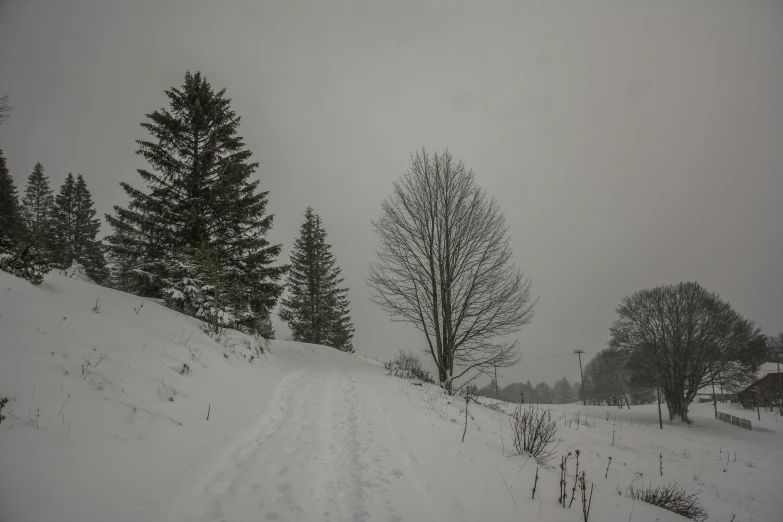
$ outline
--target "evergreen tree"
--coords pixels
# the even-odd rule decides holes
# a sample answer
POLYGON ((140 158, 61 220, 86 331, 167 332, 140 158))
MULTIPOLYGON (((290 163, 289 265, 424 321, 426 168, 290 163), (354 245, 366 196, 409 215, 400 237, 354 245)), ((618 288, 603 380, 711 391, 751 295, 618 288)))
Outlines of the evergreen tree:
POLYGON ((546 383, 542 382, 537 384, 534 389, 536 393, 537 402, 541 404, 552 404, 552 395, 551 388, 546 383))
POLYGON ((89 277, 94 281, 101 283, 107 278, 108 274, 103 244, 97 237, 100 230, 100 220, 96 217, 97 211, 94 207, 94 202, 83 177, 80 173, 76 179, 74 194, 75 209, 74 258, 84 266, 89 277))
POLYGON ((255 332, 260 336, 265 339, 270 340, 275 339, 275 331, 272 324, 271 319, 271 313, 267 312, 266 314, 260 314, 256 322, 255 332))
POLYGON ((17 190, 6 164, 6 160, 1 149, 0 149, 0 253, 6 253, 11 251, 18 244, 23 240, 24 234, 24 224, 21 213, 18 197, 17 190))
POLYGON ((55 198, 50 220, 51 244, 52 249, 51 256, 51 263, 53 267, 61 269, 68 269, 73 261, 74 225, 74 195, 75 181, 73 175, 69 173, 55 198))
POLYGON ((75 180, 70 172, 56 197, 51 220, 52 266, 62 269, 67 269, 75 262, 83 265, 89 277, 96 282, 103 282, 108 275, 102 245, 97 238, 101 223, 95 216, 97 212, 83 176, 79 174, 75 180))
POLYGON ((151 168, 137 170, 149 191, 138 190, 126 183, 121 184, 131 201, 127 208, 115 207, 115 215, 106 215, 114 233, 107 238, 113 265, 128 271, 119 281, 113 276, 113 282, 145 296, 165 297, 170 306, 224 326, 241 327, 255 332, 283 291, 278 281, 288 268, 284 266, 272 266, 280 252, 281 245, 270 245, 266 237, 273 223, 273 215, 266 215, 267 193, 258 191, 258 181, 249 181, 259 164, 250 160, 251 154, 238 134, 240 119, 232 109, 223 89, 216 93, 201 74, 187 72, 184 86, 166 91, 170 106, 147 115, 148 121, 141 124, 152 136, 152 141, 138 140, 138 154, 144 156, 151 168))
POLYGON ((565 404, 573 402, 575 400, 572 394, 572 386, 564 376, 563 379, 556 381, 552 390, 552 396, 554 403, 565 404))
POLYGON ((39 162, 29 176, 22 207, 15 206, 16 196, 12 181, 9 186, 10 177, 3 157, 1 163, 3 172, 0 176, 2 180, 3 200, 2 217, 3 221, 10 224, 10 228, 3 227, 0 252, 0 269, 26 279, 36 285, 42 282, 45 274, 49 271, 48 258, 49 227, 48 221, 53 199, 48 180, 44 175, 42 166, 39 162), (17 225, 12 224, 18 219, 17 225), (21 211, 16 213, 15 208, 21 211))
POLYGON ((344 351, 353 352, 352 340, 354 329, 349 316, 349 303, 347 299, 347 289, 338 287, 343 281, 330 247, 326 242, 326 234, 319 217, 309 206, 305 213, 305 220, 300 229, 300 237, 295 241, 291 259, 291 268, 287 280, 288 296, 282 300, 279 318, 288 323, 295 341, 329 345, 344 351))
POLYGON ((122 291, 134 293, 138 293, 138 279, 132 271, 130 258, 118 256, 108 247, 106 253, 108 277, 105 284, 110 287, 122 291))
POLYGON ((44 251, 48 246, 50 235, 49 225, 51 212, 54 202, 53 193, 49 184, 49 179, 45 176, 42 164, 38 162, 29 177, 22 203, 22 211, 27 230, 36 237, 44 251))

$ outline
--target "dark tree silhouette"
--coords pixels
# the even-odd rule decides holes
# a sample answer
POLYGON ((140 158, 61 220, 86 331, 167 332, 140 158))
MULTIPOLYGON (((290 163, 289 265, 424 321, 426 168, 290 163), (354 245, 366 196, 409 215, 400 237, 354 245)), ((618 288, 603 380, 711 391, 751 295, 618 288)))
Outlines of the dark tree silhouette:
POLYGON ((711 382, 714 376, 720 375, 724 381, 740 382, 755 373, 763 361, 766 349, 758 347, 758 341, 763 337, 752 321, 745 319, 715 293, 710 293, 694 281, 642 290, 623 298, 617 309, 617 318, 610 328, 611 334, 610 346, 627 353, 636 367, 644 367, 656 376, 657 383, 663 390, 671 419, 679 415, 683 421, 688 421, 688 405, 695 397, 699 389, 711 382))
POLYGON ((239 133, 240 118, 232 109, 224 90, 215 91, 201 74, 187 72, 182 87, 167 90, 169 107, 152 112, 142 126, 150 133, 150 141, 138 140, 138 153, 146 159, 151 168, 137 170, 147 191, 121 183, 130 200, 128 207, 115 207, 115 215, 105 216, 114 233, 107 238, 113 268, 112 283, 146 296, 165 297, 169 306, 205 319, 214 325, 237 327, 256 332, 268 330, 269 311, 274 307, 283 289, 279 281, 288 268, 274 265, 282 245, 271 245, 266 237, 273 224, 273 215, 266 214, 267 192, 258 190, 259 181, 252 179, 258 166, 239 133))
POLYGON ((287 276, 288 295, 281 300, 280 318, 290 327, 294 341, 328 345, 347 352, 353 352, 352 339, 354 330, 349 313, 348 289, 340 286, 344 279, 340 276, 341 272, 331 251, 331 247, 326 241, 327 234, 317 213, 309 206, 305 213, 305 219, 300 228, 300 236, 295 240, 291 258, 291 268, 287 276))

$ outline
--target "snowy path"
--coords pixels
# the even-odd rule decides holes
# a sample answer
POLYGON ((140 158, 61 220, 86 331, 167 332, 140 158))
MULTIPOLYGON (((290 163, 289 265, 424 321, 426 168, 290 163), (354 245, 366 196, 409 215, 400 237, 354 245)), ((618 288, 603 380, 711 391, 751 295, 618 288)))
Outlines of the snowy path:
POLYGON ((172 519, 177 521, 254 520, 384 520, 395 521, 419 519, 422 514, 439 519, 436 504, 422 487, 416 471, 417 459, 406 446, 404 439, 390 414, 385 411, 382 400, 370 390, 362 389, 354 374, 342 371, 334 364, 290 373, 278 383, 268 406, 255 425, 231 444, 199 478, 191 494, 180 502, 172 519))

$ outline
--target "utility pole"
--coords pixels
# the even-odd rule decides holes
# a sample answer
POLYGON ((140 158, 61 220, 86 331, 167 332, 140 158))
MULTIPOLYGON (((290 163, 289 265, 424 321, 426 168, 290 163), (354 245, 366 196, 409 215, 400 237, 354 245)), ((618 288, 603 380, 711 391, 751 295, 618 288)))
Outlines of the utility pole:
POLYGON ((497 375, 497 367, 495 364, 494 368, 495 384, 496 400, 500 399, 499 398, 498 386, 497 375))
POLYGON ((581 354, 585 353, 585 351, 583 350, 575 350, 574 353, 578 355, 580 368, 581 387, 583 403, 586 407, 586 400, 584 388, 584 382, 582 366, 581 358, 581 354))
POLYGON ((761 421, 760 413, 759 400, 759 388, 757 385, 756 390, 753 391, 754 395, 754 400, 758 416, 758 420, 761 421))

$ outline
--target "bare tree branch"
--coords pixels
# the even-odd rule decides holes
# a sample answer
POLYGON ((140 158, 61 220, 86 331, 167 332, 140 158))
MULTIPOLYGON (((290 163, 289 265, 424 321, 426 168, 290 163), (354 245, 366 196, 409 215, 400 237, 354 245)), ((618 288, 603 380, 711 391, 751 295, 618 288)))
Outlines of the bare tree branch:
POLYGON ((0 97, 0 124, 1 126, 8 117, 9 117, 11 112, 13 108, 10 104, 10 95, 5 95, 0 97))

